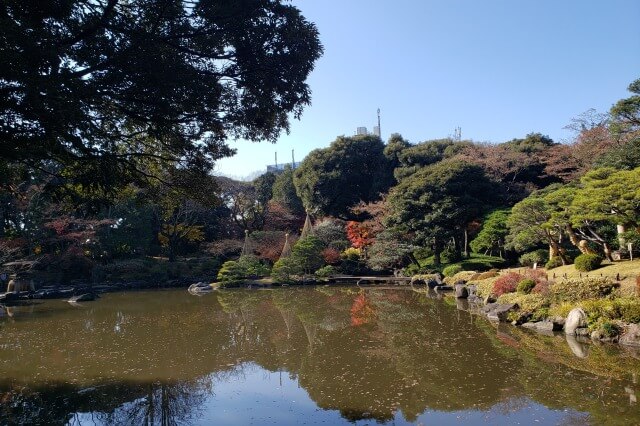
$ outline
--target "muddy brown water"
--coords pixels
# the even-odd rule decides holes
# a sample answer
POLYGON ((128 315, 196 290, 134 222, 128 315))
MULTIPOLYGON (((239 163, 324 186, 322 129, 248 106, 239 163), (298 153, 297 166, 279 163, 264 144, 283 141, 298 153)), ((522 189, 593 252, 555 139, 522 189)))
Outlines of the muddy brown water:
POLYGON ((509 326, 499 327, 456 307, 454 299, 440 300, 407 290, 343 287, 293 287, 267 290, 236 289, 192 297, 184 290, 171 290, 107 294, 97 301, 74 306, 58 299, 0 310, 0 424, 220 424, 492 424, 640 424, 640 358, 634 351, 612 346, 569 341, 562 335, 543 336, 509 326))

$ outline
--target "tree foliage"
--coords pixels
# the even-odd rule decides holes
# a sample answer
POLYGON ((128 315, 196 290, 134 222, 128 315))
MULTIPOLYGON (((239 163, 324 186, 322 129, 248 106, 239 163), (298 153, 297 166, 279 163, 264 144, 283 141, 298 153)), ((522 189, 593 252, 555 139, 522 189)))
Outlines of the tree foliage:
POLYGON ((328 215, 347 220, 354 219, 353 215, 349 209, 361 201, 367 202, 379 198, 380 193, 386 192, 393 182, 388 161, 383 153, 384 145, 378 137, 372 136, 362 136, 348 137, 340 136, 327 148, 314 150, 305 159, 300 166, 294 173, 294 183, 298 194, 302 200, 305 207, 317 214, 328 215))
POLYGON ((197 2, 169 0, 153 6, 143 0, 90 2, 75 0, 49 2, 23 0, 3 2, 0 8, 0 52, 4 65, 0 71, 0 157, 38 167, 43 160, 61 165, 60 173, 72 168, 79 184, 112 186, 122 179, 143 178, 153 173, 146 161, 171 161, 204 171, 209 170, 216 159, 233 154, 224 142, 229 136, 272 141, 289 126, 289 114, 299 118, 303 107, 310 103, 310 91, 305 81, 322 51, 315 26, 304 19, 297 8, 278 0, 201 0, 197 2))
POLYGON ((437 264, 443 243, 453 237, 459 242, 459 238, 467 224, 482 213, 483 207, 491 203, 492 187, 480 167, 459 161, 449 160, 423 168, 401 181, 390 193, 388 200, 391 212, 387 220, 388 225, 397 227, 412 233, 419 244, 433 244, 437 264))
POLYGON ((510 211, 502 209, 494 211, 485 216, 482 228, 476 237, 470 244, 471 248, 476 252, 483 252, 492 256, 495 251, 502 257, 504 254, 506 236, 508 235, 507 221, 510 211))

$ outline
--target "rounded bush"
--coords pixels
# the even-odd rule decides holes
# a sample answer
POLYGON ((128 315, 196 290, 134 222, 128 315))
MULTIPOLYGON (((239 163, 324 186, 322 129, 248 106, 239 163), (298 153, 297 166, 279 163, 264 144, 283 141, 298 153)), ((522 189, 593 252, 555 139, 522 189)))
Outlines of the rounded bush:
POLYGON ((527 266, 531 267, 535 263, 542 265, 547 259, 548 255, 548 251, 543 249, 538 250, 524 254, 519 258, 519 263, 523 266, 527 266))
POLYGON ((221 267, 218 273, 217 277, 218 281, 225 282, 236 282, 241 280, 244 276, 244 268, 236 261, 226 261, 221 267))
POLYGON ((442 272, 445 277, 451 277, 458 273, 462 271, 464 269, 459 265, 451 265, 446 267, 445 267, 442 272))
POLYGON ((551 269, 562 266, 563 265, 562 260, 559 256, 555 256, 555 257, 550 258, 548 262, 546 263, 545 268, 547 269, 551 269))
POLYGON ((331 276, 336 274, 337 271, 335 267, 331 265, 327 265, 315 271, 315 276, 318 278, 327 278, 331 276))
POLYGON ((588 272, 597 269, 601 264, 603 259, 599 256, 595 254, 581 254, 574 260, 574 264, 577 271, 588 272))
POLYGON ((532 279, 528 278, 527 279, 521 280, 517 285, 516 289, 518 293, 527 294, 531 293, 531 292, 534 288, 536 286, 536 282, 532 279))

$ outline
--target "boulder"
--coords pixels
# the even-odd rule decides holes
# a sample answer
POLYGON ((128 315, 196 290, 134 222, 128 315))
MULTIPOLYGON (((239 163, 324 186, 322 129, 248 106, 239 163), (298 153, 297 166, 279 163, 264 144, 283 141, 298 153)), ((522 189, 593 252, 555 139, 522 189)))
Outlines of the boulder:
POLYGON ((630 346, 640 347, 640 324, 630 324, 625 326, 621 336, 618 343, 625 345, 630 346))
POLYGON ((516 310, 519 306, 516 304, 492 304, 486 306, 493 306, 487 313, 487 318, 493 321, 501 321, 503 322, 507 320, 507 316, 509 312, 516 310))
POLYGON ((475 285, 467 285, 467 289, 469 297, 470 296, 477 296, 477 286, 475 285))
POLYGON ((463 284, 455 284, 454 288, 455 290, 455 297, 459 299, 464 299, 468 298, 469 294, 467 287, 463 284))
POLYGON ((583 327, 587 325, 587 317, 584 311, 580 308, 573 308, 569 313, 565 321, 564 327, 565 333, 571 335, 575 335, 575 330, 580 327, 583 327))
POLYGON ((541 333, 548 334, 554 331, 554 323, 550 321, 540 321, 536 322, 529 322, 522 324, 522 327, 534 330, 541 333))
POLYGON ((496 297, 490 294, 484 298, 484 301, 485 305, 494 303, 497 300, 496 297))

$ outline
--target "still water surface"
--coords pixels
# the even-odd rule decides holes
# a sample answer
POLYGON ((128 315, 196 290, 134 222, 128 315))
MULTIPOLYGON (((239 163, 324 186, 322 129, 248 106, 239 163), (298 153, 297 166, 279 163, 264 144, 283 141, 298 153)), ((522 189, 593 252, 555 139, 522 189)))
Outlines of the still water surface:
POLYGON ((510 327, 498 327, 457 307, 454 301, 439 300, 407 290, 314 287, 265 290, 226 290, 198 297, 181 290, 108 294, 97 301, 76 306, 57 300, 13 308, 0 319, 0 424, 343 424, 570 424, 640 424, 640 409, 635 400, 640 394, 640 357, 635 352, 605 345, 584 345, 561 336, 542 336, 510 327))

